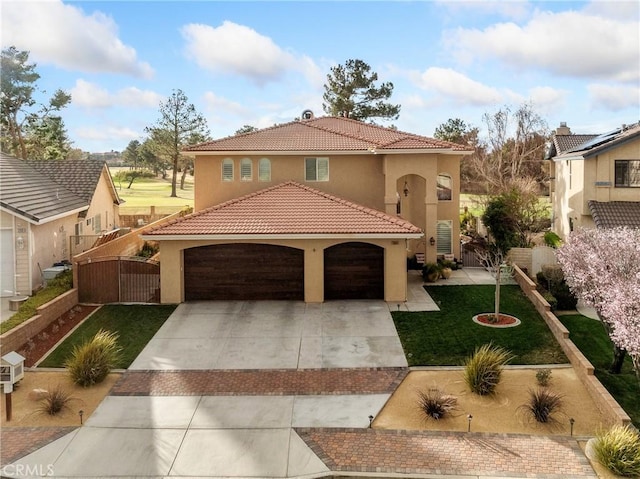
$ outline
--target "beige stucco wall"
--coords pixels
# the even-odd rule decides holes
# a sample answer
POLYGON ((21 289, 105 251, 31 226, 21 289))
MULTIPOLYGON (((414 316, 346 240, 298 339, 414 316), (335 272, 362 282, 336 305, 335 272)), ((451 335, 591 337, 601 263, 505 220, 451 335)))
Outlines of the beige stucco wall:
POLYGON ((119 218, 118 207, 114 202, 114 197, 110 182, 107 176, 108 174, 107 170, 103 169, 102 175, 97 185, 88 211, 86 217, 89 218, 100 216, 100 229, 92 232, 85 231, 86 234, 98 234, 101 232, 113 230, 118 227, 118 222, 119 218))
POLYGON ((562 238, 570 233, 570 217, 572 218, 574 227, 593 227, 593 223, 588 206, 590 200, 605 202, 612 201, 640 201, 640 188, 627 188, 615 187, 615 160, 632 159, 640 159, 640 139, 624 144, 595 156, 582 160, 555 161, 555 189, 553 201, 554 213, 554 229, 562 238))
MULTIPOLYGON (((271 156, 247 156, 253 163, 253 177, 251 181, 240 181, 240 162, 244 156, 200 155, 195 158, 195 185, 194 210, 196 211, 272 186, 291 180, 395 216, 399 197, 401 204, 400 216, 423 230, 426 238, 436 237, 437 220, 452 220, 452 243, 454 256, 460 257, 459 240, 459 176, 461 155, 425 154, 372 154, 332 155, 314 155, 329 157, 329 182, 304 182, 304 158, 312 155, 271 156), (437 201, 436 178, 441 172, 452 176, 452 201, 437 201), (258 181, 258 161, 264 157, 271 160, 271 182, 258 181), (222 181, 222 161, 226 158, 234 159, 234 181, 222 181), (406 180, 410 193, 405 197, 403 192, 406 180)), ((427 259, 435 262, 437 246, 431 246, 427 242, 412 241, 404 256, 411 256, 417 252, 423 252, 426 244, 427 259)))
POLYGON ((65 260, 70 261, 69 242, 69 236, 73 234, 74 228, 76 221, 76 214, 69 216, 40 225, 29 225, 31 232, 30 245, 29 245, 31 272, 31 290, 35 290, 43 285, 42 272, 45 269, 50 267, 55 263, 65 260))
MULTIPOLYGON (((269 244, 285 246, 304 250, 305 272, 305 302, 315 303, 324 301, 324 250, 329 247, 342 242, 359 240, 351 238, 340 240, 333 239, 293 240, 244 240, 235 242, 269 244)), ((179 303, 184 301, 184 284, 183 251, 187 248, 225 243, 229 241, 160 241, 161 272, 161 303, 179 303)), ((403 302, 407 297, 406 248, 405 239, 371 240, 361 240, 382 247, 385 251, 385 300, 403 302)))

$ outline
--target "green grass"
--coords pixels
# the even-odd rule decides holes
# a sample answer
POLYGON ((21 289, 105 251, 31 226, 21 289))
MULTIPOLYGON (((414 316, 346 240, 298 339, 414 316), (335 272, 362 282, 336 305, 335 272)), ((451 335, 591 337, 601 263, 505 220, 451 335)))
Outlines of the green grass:
POLYGON ((175 309, 177 305, 105 305, 100 308, 83 323, 62 343, 39 365, 43 367, 55 367, 62 368, 67 358, 69 358, 74 347, 88 341, 101 329, 118 334, 118 345, 122 350, 119 361, 113 366, 117 369, 124 369, 128 367, 170 315, 175 309))
POLYGON ((631 359, 626 356, 621 374, 612 374, 608 371, 613 359, 613 349, 612 344, 605 330, 600 322, 581 315, 563 315, 558 318, 570 332, 570 338, 595 368, 595 375, 603 385, 611 394, 630 417, 635 425, 640 426, 640 385, 634 373, 631 359))
POLYGON ((438 312, 396 312, 392 313, 408 362, 410 366, 425 365, 462 365, 466 357, 471 356, 476 347, 491 342, 510 351, 515 357, 509 364, 552 364, 569 362, 544 321, 517 285, 502 285, 501 290, 501 303, 500 312, 510 314, 519 318, 521 322, 520 326, 509 328, 492 328, 479 325, 472 321, 472 317, 479 313, 493 311, 495 286, 491 285, 465 286, 434 286, 426 289, 442 310, 438 312))
MULTIPOLYGON (((130 207, 167 206, 178 207, 188 205, 193 207, 194 191, 193 176, 187 175, 184 190, 180 189, 180 177, 181 173, 178 174, 177 183, 177 197, 171 197, 171 171, 166 179, 158 178, 136 178, 130 189, 127 188, 128 182, 124 181, 120 182, 113 180, 119 195, 125 202, 123 209, 130 207)), ((118 170, 118 168, 111 168, 112 178, 118 170)))

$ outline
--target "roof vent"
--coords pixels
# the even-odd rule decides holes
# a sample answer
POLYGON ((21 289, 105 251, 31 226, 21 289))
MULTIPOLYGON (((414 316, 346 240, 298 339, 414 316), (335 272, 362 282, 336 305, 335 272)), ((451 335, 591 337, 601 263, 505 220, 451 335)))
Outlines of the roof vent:
POLYGON ((309 120, 314 118, 314 115, 312 110, 307 109, 303 111, 301 116, 302 120, 309 120))

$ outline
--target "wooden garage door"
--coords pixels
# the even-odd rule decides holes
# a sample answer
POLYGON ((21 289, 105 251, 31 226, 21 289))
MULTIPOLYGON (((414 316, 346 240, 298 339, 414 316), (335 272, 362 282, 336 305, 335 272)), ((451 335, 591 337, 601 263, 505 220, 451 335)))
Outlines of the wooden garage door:
POLYGON ((326 249, 324 255, 324 283, 325 299, 384 299, 384 249, 375 245, 356 242, 350 242, 337 245, 326 249))
POLYGON ((184 283, 186 300, 304 300, 304 252, 298 249, 262 244, 223 244, 188 249, 184 251, 184 283))

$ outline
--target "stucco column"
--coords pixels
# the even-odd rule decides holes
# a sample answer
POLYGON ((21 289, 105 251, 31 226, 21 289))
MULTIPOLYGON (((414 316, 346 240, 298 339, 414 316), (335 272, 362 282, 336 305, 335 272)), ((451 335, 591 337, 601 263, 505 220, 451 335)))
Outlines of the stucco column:
POLYGON ((322 247, 318 245, 311 245, 304 250, 304 299, 306 303, 320 303, 324 301, 324 251, 322 247))
POLYGON ((183 259, 183 251, 174 242, 168 241, 161 241, 160 246, 161 268, 160 267, 161 285, 161 303, 166 304, 180 303, 184 301, 184 282, 183 259))
POLYGON ((407 300, 407 280, 406 257, 406 241, 403 239, 392 240, 385 246, 385 301, 390 302, 403 302, 407 300))
POLYGON ((436 262, 437 258, 437 243, 432 247, 429 241, 431 237, 435 238, 437 242, 437 230, 438 208, 437 202, 430 201, 426 198, 425 203, 425 237, 424 237, 426 248, 426 255, 425 260, 428 262, 436 262))

